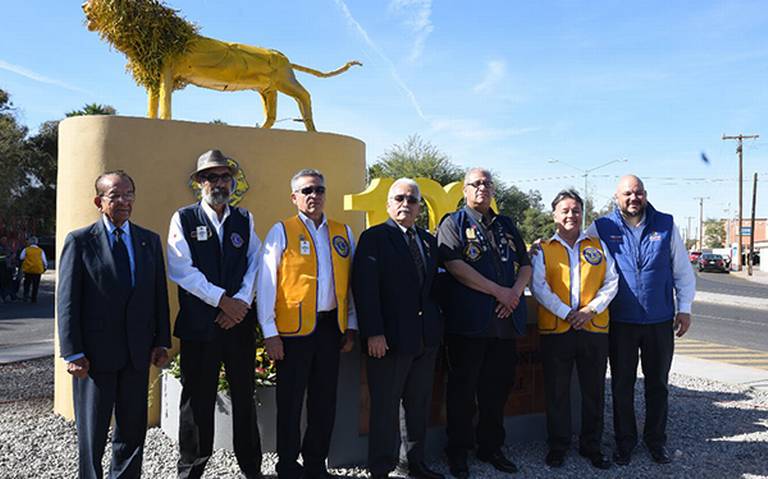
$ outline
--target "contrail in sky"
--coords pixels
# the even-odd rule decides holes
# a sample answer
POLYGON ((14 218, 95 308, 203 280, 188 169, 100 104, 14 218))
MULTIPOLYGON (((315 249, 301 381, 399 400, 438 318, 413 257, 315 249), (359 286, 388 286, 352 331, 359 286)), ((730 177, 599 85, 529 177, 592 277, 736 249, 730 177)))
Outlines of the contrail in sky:
POLYGON ((425 121, 429 122, 422 109, 414 93, 405 83, 400 76, 394 64, 390 59, 370 37, 366 31, 354 17, 351 13, 344 0, 334 0, 349 24, 362 38, 367 45, 389 66, 390 73, 397 85, 404 91, 420 118, 425 121))
POLYGON ((49 78, 32 71, 24 67, 16 65, 0 60, 0 69, 5 70, 35 81, 60 87, 72 91, 91 95, 89 92, 78 87, 70 85, 59 80, 49 78))

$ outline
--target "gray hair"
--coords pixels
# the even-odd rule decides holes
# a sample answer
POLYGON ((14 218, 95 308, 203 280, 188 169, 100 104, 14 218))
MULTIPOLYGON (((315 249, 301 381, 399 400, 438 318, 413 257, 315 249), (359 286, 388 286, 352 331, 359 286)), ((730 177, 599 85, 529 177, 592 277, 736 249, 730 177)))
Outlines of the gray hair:
POLYGON ((324 181, 324 177, 322 173, 318 170, 309 168, 299 170, 290 180, 291 193, 297 192, 297 183, 300 178, 305 177, 314 177, 318 179, 323 186, 325 185, 324 181))
POLYGON ((410 178, 403 177, 394 181, 394 182, 390 187, 388 193, 388 198, 391 198, 393 196, 392 194, 395 188, 400 185, 405 185, 409 186, 414 189, 417 197, 421 200, 421 195, 419 186, 417 182, 410 178))
POLYGON ((480 167, 473 167, 468 169, 464 177, 463 184, 466 186, 472 173, 481 173, 489 179, 493 184, 493 177, 492 173, 488 170, 484 168, 480 167))
POLYGON ((37 245, 38 243, 38 238, 35 236, 30 236, 28 240, 29 244, 32 245, 37 245))
POLYGON ((554 211, 559 203, 565 199, 571 199, 576 201, 580 206, 583 212, 584 208, 584 203, 582 199, 578 193, 575 189, 569 188, 571 189, 565 189, 560 191, 553 200, 551 204, 552 210, 554 211))

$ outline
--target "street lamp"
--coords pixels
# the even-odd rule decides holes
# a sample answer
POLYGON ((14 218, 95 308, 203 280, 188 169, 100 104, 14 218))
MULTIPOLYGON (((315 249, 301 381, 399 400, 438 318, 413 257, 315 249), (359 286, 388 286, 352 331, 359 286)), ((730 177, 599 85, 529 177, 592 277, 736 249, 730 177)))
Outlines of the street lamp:
MULTIPOLYGON (((547 160, 549 164, 559 163, 579 171, 584 178, 584 201, 587 202, 588 177, 591 172, 616 163, 624 163, 628 162, 628 159, 620 159, 612 160, 603 164, 587 169, 580 168, 562 160, 554 159, 547 160)), ((586 211, 583 212, 582 225, 582 229, 586 231, 586 211)))

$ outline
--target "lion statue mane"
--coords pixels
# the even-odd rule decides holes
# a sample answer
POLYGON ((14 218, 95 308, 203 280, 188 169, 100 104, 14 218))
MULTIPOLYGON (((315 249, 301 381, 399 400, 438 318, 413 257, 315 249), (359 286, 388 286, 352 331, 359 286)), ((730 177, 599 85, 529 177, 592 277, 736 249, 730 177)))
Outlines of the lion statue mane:
POLYGON ((128 62, 126 67, 138 84, 148 91, 148 118, 171 119, 171 93, 189 84, 221 91, 256 90, 262 96, 266 119, 262 127, 269 128, 275 123, 278 91, 294 98, 298 104, 307 131, 315 131, 309 93, 295 78, 294 69, 320 77, 328 77, 340 74, 361 62, 351 61, 336 70, 324 72, 290 62, 286 56, 275 50, 208 38, 199 34, 199 27, 180 16, 178 12, 158 0, 88 0, 82 5, 88 29, 97 32, 102 39, 127 56, 128 62))

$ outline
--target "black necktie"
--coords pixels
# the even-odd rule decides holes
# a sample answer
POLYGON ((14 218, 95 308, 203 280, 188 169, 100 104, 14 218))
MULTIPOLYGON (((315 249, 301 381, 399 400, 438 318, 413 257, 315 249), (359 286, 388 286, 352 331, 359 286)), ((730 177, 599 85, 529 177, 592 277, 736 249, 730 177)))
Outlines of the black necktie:
POLYGON ((130 262, 127 248, 122 238, 123 230, 117 228, 115 231, 115 238, 112 250, 113 258, 115 262, 116 270, 118 278, 122 286, 129 290, 132 286, 130 262))
POLYGON ((425 274, 425 268, 424 261, 417 243, 417 235, 414 227, 407 230, 407 232, 409 249, 417 271, 420 286, 423 285, 425 274))

